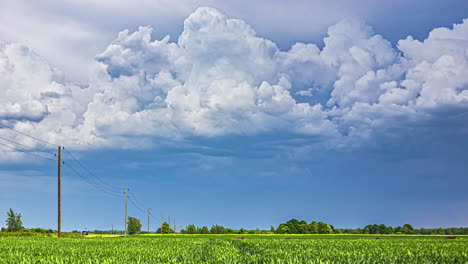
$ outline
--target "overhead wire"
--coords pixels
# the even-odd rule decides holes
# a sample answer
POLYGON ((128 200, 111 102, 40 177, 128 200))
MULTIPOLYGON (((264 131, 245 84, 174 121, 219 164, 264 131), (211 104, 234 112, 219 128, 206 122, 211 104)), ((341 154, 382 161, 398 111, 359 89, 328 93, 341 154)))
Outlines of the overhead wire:
POLYGON ((4 124, 1 122, 0 121, 0 125, 4 127, 14 131, 18 133, 28 137, 36 140, 45 144, 53 146, 58 147, 59 145, 54 144, 38 138, 25 133, 15 129, 14 128, 4 124))
MULTIPOLYGON (((81 162, 76 158, 74 157, 72 153, 65 148, 63 148, 66 153, 77 163, 89 174, 91 175, 101 182, 103 184, 108 186, 105 187, 109 189, 110 191, 111 189, 109 188, 112 188, 120 191, 120 190, 124 189, 115 186, 104 181, 92 172, 81 162)), ((111 190, 114 191, 115 193, 115 190, 111 190)))
POLYGON ((143 204, 140 202, 139 201, 136 197, 134 193, 129 189, 129 193, 133 195, 133 199, 143 208, 144 208, 143 204))
POLYGON ((2 143, 0 143, 0 145, 4 146, 11 149, 21 152, 26 154, 40 158, 48 160, 54 161, 56 160, 51 158, 40 156, 42 155, 39 155, 26 151, 13 147, 10 146, 2 143))
MULTIPOLYGON (((134 193, 129 189, 129 193, 131 194, 129 197, 129 199, 134 206, 138 208, 137 209, 143 213, 146 213, 144 209, 142 209, 146 207, 136 198, 136 197, 134 193)), ((154 216, 152 215, 151 210, 149 214, 154 220, 160 221, 160 219, 158 219, 154 216)))
POLYGON ((144 214, 146 214, 145 210, 139 207, 134 201, 131 197, 132 196, 129 196, 129 200, 135 207, 136 208, 141 212, 144 214))
MULTIPOLYGON (((97 189, 106 193, 110 195, 117 196, 115 193, 121 193, 117 191, 109 188, 121 190, 122 189, 104 181, 92 172, 82 163, 69 151, 67 149, 63 148, 68 155, 77 163, 89 174, 90 174, 103 184, 106 186, 102 186, 84 176, 74 167, 64 160, 63 164, 67 167, 74 173, 85 181, 90 185, 97 189)), ((2 126, 15 132, 45 144, 56 147, 60 146, 49 142, 25 133, 18 130, 10 126, 0 122, 0 126, 2 126)), ((55 161, 56 159, 49 158, 7 145, 0 142, 0 145, 4 146, 17 151, 43 159, 55 161)), ((130 192, 133 194, 129 198, 130 202, 140 211, 145 214, 145 209, 142 209, 143 205, 135 196, 134 192, 130 192)), ((47 151, 42 150, 22 144, 6 138, 0 136, 0 138, 23 147, 40 152, 56 155, 54 153, 47 151)), ((156 220, 158 220, 150 211, 150 216, 156 220)))
POLYGON ((7 138, 0 136, 0 139, 2 139, 11 143, 16 144, 29 149, 34 150, 37 152, 40 152, 50 154, 55 156, 56 154, 52 152, 43 150, 26 145, 23 144, 7 138))
POLYGON ((117 197, 122 197, 120 196, 119 196, 109 190, 107 190, 103 188, 94 182, 93 182, 87 178, 88 177, 82 175, 80 172, 67 162, 63 160, 63 164, 67 167, 78 176, 88 183, 88 184, 101 191, 114 196, 117 197))

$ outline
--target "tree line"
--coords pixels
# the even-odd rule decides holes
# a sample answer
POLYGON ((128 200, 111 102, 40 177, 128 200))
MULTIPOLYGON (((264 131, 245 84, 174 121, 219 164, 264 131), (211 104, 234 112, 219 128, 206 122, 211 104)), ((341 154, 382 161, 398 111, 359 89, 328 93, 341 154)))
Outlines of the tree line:
POLYGON ((363 228, 351 229, 337 229, 335 233, 340 234, 406 234, 429 235, 468 235, 468 227, 459 227, 441 228, 443 227, 435 228, 421 228, 417 229, 412 227, 409 223, 402 226, 393 227, 382 224, 379 225, 375 224, 372 225, 368 225, 363 228))
MULTIPOLYGON (((179 232, 183 234, 408 234, 431 235, 468 235, 468 227, 434 228, 413 228, 409 223, 402 226, 393 227, 382 224, 376 224, 368 225, 363 228, 349 229, 344 229, 336 228, 332 225, 322 222, 312 221, 309 223, 303 220, 292 219, 280 224, 277 228, 271 226, 269 230, 261 230, 257 228, 253 230, 248 230, 241 228, 236 230, 215 224, 210 227, 206 226, 198 227, 192 224, 188 225, 179 232)), ((56 233, 56 230, 39 228, 24 229, 21 214, 15 212, 11 209, 7 212, 6 227, 1 228, 0 232, 17 232, 24 231, 38 233, 56 233)), ((129 234, 145 234, 149 232, 141 230, 142 225, 140 219, 132 217, 128 217, 127 222, 127 229, 129 234)), ((156 233, 161 234, 173 234, 174 231, 167 222, 163 222, 161 226, 157 229, 156 233)), ((101 234, 123 234, 123 231, 112 230, 95 230, 90 233, 101 234)), ((76 229, 71 233, 79 233, 76 229)))

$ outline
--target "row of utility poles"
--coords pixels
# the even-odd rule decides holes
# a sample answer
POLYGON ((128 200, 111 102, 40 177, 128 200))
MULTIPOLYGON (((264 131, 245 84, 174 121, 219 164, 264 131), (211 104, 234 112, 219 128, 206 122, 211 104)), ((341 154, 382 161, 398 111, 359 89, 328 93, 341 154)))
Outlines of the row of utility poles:
MULTIPOLYGON (((57 228, 58 234, 58 238, 61 238, 61 166, 62 162, 61 159, 61 155, 63 147, 59 146, 58 147, 58 151, 57 155, 58 163, 58 169, 57 173, 58 179, 57 184, 58 182, 58 230, 57 228)), ((127 236, 127 232, 128 204, 128 188, 125 188, 124 197, 124 235, 127 236)), ((148 236, 150 232, 150 222, 151 208, 148 208, 148 236)), ((173 220, 174 226, 174 233, 176 233, 176 221, 175 219, 173 220)), ((162 229, 163 217, 161 214, 161 231, 162 233, 162 229)), ((168 216, 168 221, 170 226, 170 216, 168 216)), ((113 224, 112 226, 112 234, 113 232, 113 224)))

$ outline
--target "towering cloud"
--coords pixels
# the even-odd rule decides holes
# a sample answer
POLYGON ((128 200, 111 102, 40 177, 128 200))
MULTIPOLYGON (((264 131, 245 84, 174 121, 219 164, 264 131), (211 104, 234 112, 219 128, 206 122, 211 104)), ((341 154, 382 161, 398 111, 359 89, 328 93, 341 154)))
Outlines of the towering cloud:
MULTIPOLYGON (((360 21, 346 19, 329 28, 323 50, 312 44, 297 43, 287 51, 281 51, 272 41, 258 37, 253 29, 242 20, 231 19, 213 8, 199 8, 185 20, 183 32, 175 43, 168 36, 160 40, 151 40, 151 27, 141 27, 135 32, 123 31, 96 59, 95 70, 88 87, 81 87, 65 82, 60 73, 26 47, 16 44, 1 44, 0 49, 0 120, 24 131, 49 140, 83 148, 96 147, 127 147, 140 142, 150 142, 155 138, 183 138, 189 136, 213 137, 233 134, 250 135, 271 132, 316 136, 329 146, 338 147, 360 144, 386 130, 437 118, 437 113, 449 106, 454 117, 468 108, 468 19, 450 29, 446 28, 434 29, 426 40, 421 42, 410 37, 399 42, 396 49, 380 35, 374 33, 372 28, 360 21)), ((5 129, 0 129, 0 136, 9 132, 5 129)))

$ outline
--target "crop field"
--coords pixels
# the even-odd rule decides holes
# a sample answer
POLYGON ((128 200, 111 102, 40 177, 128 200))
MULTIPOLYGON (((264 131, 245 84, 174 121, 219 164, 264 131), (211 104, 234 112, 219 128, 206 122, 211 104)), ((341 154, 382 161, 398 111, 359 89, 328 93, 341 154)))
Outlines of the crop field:
POLYGON ((0 263, 468 263, 468 237, 459 236, 455 239, 447 239, 443 236, 379 236, 378 240, 375 236, 355 235, 288 235, 286 240, 284 235, 243 235, 243 239, 230 235, 151 235, 153 236, 109 237, 66 238, 59 239, 52 237, 0 237, 0 263))

